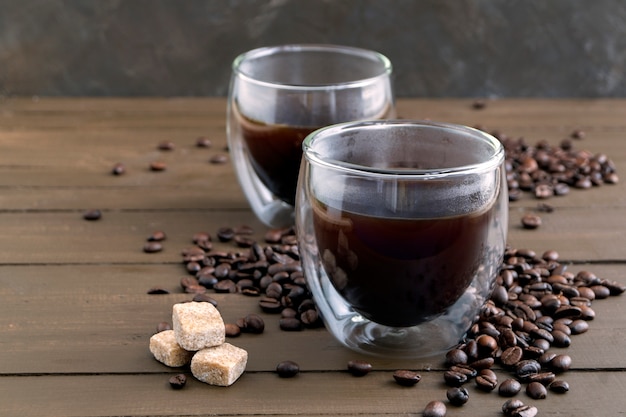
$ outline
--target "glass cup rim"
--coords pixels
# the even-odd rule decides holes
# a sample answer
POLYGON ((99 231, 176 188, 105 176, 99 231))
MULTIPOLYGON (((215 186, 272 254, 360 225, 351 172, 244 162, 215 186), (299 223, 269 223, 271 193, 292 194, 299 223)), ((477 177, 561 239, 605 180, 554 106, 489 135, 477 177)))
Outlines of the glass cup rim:
POLYGON ((282 45, 266 46, 250 50, 239 55, 233 60, 232 69, 234 76, 244 79, 248 82, 262 86, 288 90, 303 90, 310 91, 323 90, 321 91, 355 88, 377 83, 382 78, 386 78, 390 76, 392 72, 392 62, 384 55, 376 51, 363 48, 342 45, 314 43, 308 44, 286 44, 282 45), (365 57, 369 58, 382 64, 382 69, 379 74, 372 77, 362 78, 349 81, 334 83, 306 84, 299 84, 283 83, 261 80, 243 71, 241 67, 243 62, 253 59, 261 58, 281 53, 321 52, 334 53, 338 55, 349 55, 365 57))
POLYGON ((302 144, 303 156, 309 163, 344 172, 349 175, 383 178, 400 178, 410 180, 442 179, 453 176, 459 176, 482 173, 492 171, 503 163, 505 156, 505 149, 501 142, 493 136, 481 130, 463 125, 429 120, 389 119, 385 120, 370 120, 335 124, 318 129, 306 136, 302 144), (314 141, 330 136, 346 134, 350 131, 385 127, 390 126, 395 128, 404 127, 429 127, 445 129, 471 135, 482 140, 494 150, 491 156, 484 161, 478 163, 442 168, 417 169, 413 168, 381 168, 352 163, 322 156, 314 148, 314 141))

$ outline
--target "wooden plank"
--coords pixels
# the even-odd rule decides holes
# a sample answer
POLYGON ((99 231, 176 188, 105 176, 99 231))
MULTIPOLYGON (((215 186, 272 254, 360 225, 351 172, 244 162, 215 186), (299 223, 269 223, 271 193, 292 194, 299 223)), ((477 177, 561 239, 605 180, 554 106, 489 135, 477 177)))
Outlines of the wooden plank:
MULTIPOLYGON (((55 264, 72 263, 147 263, 180 262, 179 251, 188 246, 192 235, 200 231, 216 232, 222 226, 251 225, 257 232, 256 238, 261 239, 267 229, 247 210, 203 210, 123 211, 112 209, 103 212, 102 220, 88 222, 82 218, 82 211, 40 212, 7 212, 0 215, 0 229, 3 233, 0 237, 0 263, 24 264, 35 263, 55 264), (163 230, 170 236, 162 252, 148 255, 142 252, 145 239, 155 230, 163 230)), ((558 250, 563 260, 574 261, 606 261, 623 260, 626 235, 614 225, 620 224, 626 215, 626 207, 605 207, 600 217, 596 208, 562 209, 543 215, 543 225, 537 230, 522 229, 520 218, 527 210, 511 210, 508 242, 515 247, 525 247, 540 252, 550 249, 558 250)))
MULTIPOLYGON (((258 415, 347 416, 420 415, 425 405, 435 399, 446 402, 445 388, 439 373, 422 372, 422 379, 417 386, 409 388, 399 386, 392 381, 390 372, 373 372, 362 378, 355 378, 348 374, 308 372, 291 379, 282 379, 271 373, 246 373, 231 387, 212 387, 189 378, 185 389, 176 391, 167 387, 168 374, 154 375, 108 375, 14 376, 0 378, 0 390, 5 398, 23 398, 24 401, 2 401, 0 411, 4 415, 28 417, 51 416, 116 416, 120 415, 183 416, 208 415, 225 416, 258 415)), ((521 392, 517 397, 527 404, 537 406, 541 416, 583 415, 588 416, 623 416, 623 403, 620 399, 626 386, 626 372, 571 372, 566 376, 572 390, 564 395, 550 393, 545 400, 532 400, 521 392), (587 387, 602 387, 601 393, 587 387)), ((467 384, 471 400, 462 407, 448 406, 448 417, 471 416, 500 417, 502 404, 507 400, 495 392, 487 393, 478 391, 472 384, 467 384)))
MULTIPOLYGON (((80 265, 0 266, 0 335, 0 374, 75 373, 162 373, 170 370, 153 359, 148 351, 148 341, 160 321, 171 322, 171 310, 174 303, 190 300, 193 296, 183 293, 179 285, 180 277, 187 275, 181 265, 132 265, 80 265), (169 290, 170 295, 147 295, 147 289, 159 287, 169 290)), ((305 371, 342 371, 350 359, 360 358, 370 361, 379 370, 392 370, 401 368, 442 369, 444 355, 414 360, 404 360, 363 357, 340 346, 325 329, 305 330, 297 333, 280 331, 277 316, 262 313, 258 306, 258 298, 234 294, 211 294, 218 302, 219 309, 226 322, 233 322, 249 313, 261 314, 267 324, 263 335, 245 334, 230 342, 248 350, 250 354, 249 370, 270 372, 282 360, 296 360, 305 371)), ((597 314, 587 333, 573 337, 572 347, 554 350, 569 353, 573 358, 575 369, 605 369, 626 368, 626 358, 619 347, 626 347, 626 296, 594 301, 593 307, 597 314)), ((602 278, 621 281, 626 273, 626 264, 612 265, 578 265, 569 267, 571 271, 589 270, 602 278)))

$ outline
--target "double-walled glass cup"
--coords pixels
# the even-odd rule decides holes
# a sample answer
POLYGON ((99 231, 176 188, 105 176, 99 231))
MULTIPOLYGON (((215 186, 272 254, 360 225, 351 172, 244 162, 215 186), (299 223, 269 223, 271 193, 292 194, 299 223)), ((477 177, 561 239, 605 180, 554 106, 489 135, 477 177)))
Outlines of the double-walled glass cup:
POLYGON ((293 226, 295 193, 302 154, 302 142, 306 135, 321 127, 343 122, 394 117, 394 103, 390 77, 392 69, 390 61, 377 52, 351 47, 331 45, 286 45, 252 50, 234 59, 228 104, 227 127, 229 147, 239 182, 248 201, 258 218, 271 227, 293 226))
POLYGON ((301 260, 307 282, 328 329, 341 343, 359 352, 398 357, 425 357, 445 351, 459 342, 475 320, 481 308, 490 296, 505 249, 508 218, 508 202, 504 164, 504 149, 497 139, 483 132, 464 126, 423 121, 390 120, 346 123, 324 128, 310 134, 303 142, 303 157, 296 202, 296 222, 301 260))

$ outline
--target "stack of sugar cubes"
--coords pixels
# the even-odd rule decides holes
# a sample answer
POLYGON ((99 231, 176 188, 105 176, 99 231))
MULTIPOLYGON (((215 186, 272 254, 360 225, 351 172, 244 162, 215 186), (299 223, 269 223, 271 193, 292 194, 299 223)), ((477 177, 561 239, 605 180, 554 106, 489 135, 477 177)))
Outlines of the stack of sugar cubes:
POLYGON ((170 367, 180 367, 190 364, 191 371, 194 377, 201 381, 212 385, 225 386, 231 386, 243 373, 247 363, 248 355, 247 351, 225 342, 225 325, 220 313, 213 304, 206 302, 187 302, 173 305, 172 318, 173 329, 160 332, 153 335, 150 339, 150 350, 156 360, 170 367))

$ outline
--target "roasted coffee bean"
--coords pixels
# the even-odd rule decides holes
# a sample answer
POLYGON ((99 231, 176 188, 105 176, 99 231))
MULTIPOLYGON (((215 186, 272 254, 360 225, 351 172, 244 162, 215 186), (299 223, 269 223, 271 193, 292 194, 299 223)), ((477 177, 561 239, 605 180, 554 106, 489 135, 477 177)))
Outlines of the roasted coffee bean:
POLYGON ((541 226, 542 222, 542 220, 540 216, 532 214, 525 214, 521 219, 521 221, 523 228, 531 230, 536 229, 541 226))
POLYGON ((89 209, 83 213, 83 217, 84 219, 89 221, 93 221, 101 219, 102 215, 102 212, 98 209, 89 209))
POLYGON ((530 382, 526 388, 526 394, 531 398, 536 400, 539 399, 545 399, 547 395, 547 391, 546 387, 542 384, 538 382, 530 382))
POLYGON ((603 286, 604 286, 609 289, 609 292, 611 296, 616 296, 626 292, 626 285, 619 283, 615 281, 603 280, 601 282, 603 286))
POLYGON ((552 352, 545 352, 544 354, 540 356, 537 360, 542 366, 542 367, 547 366, 549 365, 551 361, 556 355, 556 353, 552 352))
POLYGON ((214 275, 210 274, 204 275, 200 274, 195 276, 198 278, 198 284, 203 286, 206 288, 211 289, 217 284, 218 280, 214 275))
POLYGON ((571 322, 571 323, 568 327, 570 328, 571 332, 573 335, 577 335, 583 333, 584 333, 588 330, 589 326, 588 322, 583 320, 578 319, 571 322))
POLYGON ((195 142, 196 147, 203 148, 210 148, 212 145, 212 143, 210 139, 204 136, 201 136, 197 138, 195 142))
POLYGON ((277 313, 282 312, 283 308, 281 304, 277 299, 269 297, 264 297, 259 300, 259 305, 262 310, 267 313, 277 313))
POLYGON ((488 369, 492 367, 496 360, 492 357, 487 357, 489 358, 484 358, 476 360, 472 362, 471 363, 471 367, 477 370, 488 369))
POLYGON ((450 366, 449 371, 456 372, 458 372, 466 375, 468 379, 475 378, 478 374, 478 370, 472 367, 467 365, 460 364, 458 365, 450 366))
POLYGON ((451 404, 457 406, 461 406, 465 404, 469 401, 469 393, 467 389, 462 387, 452 387, 447 390, 446 395, 448 399, 451 404))
POLYGON ((459 387, 466 383, 468 379, 467 375, 461 372, 448 370, 443 373, 444 380, 447 385, 453 387, 459 387))
POLYGON ((446 354, 445 361, 447 366, 451 366, 459 364, 466 364, 468 361, 468 357, 464 350, 458 349, 450 349, 446 354))
POLYGON ((447 409, 444 403, 440 401, 430 401, 425 407, 422 413, 423 417, 446 417, 447 409))
POLYGON ((161 161, 154 161, 150 163, 149 167, 151 171, 157 172, 164 171, 167 169, 167 165, 165 162, 161 161))
MULTIPOLYGON (((556 347, 569 347, 571 343, 571 340, 568 334, 560 330, 553 330, 552 335, 553 339, 553 343, 552 344, 556 347)), ((571 332, 571 330, 567 329, 571 332)))
POLYGON ((163 247, 161 243, 159 242, 147 242, 143 247, 143 251, 146 253, 156 253, 162 251, 163 247))
POLYGON ((525 405, 515 410, 509 415, 512 417, 533 417, 537 416, 538 412, 538 411, 537 407, 525 405))
POLYGON ((237 325, 233 323, 225 323, 225 336, 230 338, 234 338, 240 336, 241 332, 241 328, 237 325))
POLYGON ((485 334, 477 336, 476 340, 478 348, 479 355, 484 357, 493 355, 493 354, 498 348, 498 344, 496 338, 485 334))
POLYGON ((224 279, 226 280, 219 281, 213 286, 213 290, 218 293, 236 293, 237 291, 237 287, 235 282, 229 279, 224 279))
POLYGON ((148 236, 147 241, 162 241, 166 239, 166 233, 160 230, 158 230, 153 232, 148 236))
POLYGON ((367 374, 372 370, 372 366, 370 363, 360 360, 350 360, 347 364, 347 368, 348 372, 355 376, 359 377, 363 376, 367 374))
POLYGON ((514 411, 524 406, 524 403, 519 399, 510 399, 506 401, 505 401, 502 406, 502 412, 507 416, 511 416, 514 411))
POLYGON ((421 379, 421 375, 415 371, 407 370, 396 370, 393 374, 394 379, 399 385, 406 386, 412 386, 418 383, 421 379))
MULTIPOLYGON (((541 347, 531 345, 523 349, 523 355, 525 359, 536 359, 538 358, 545 353, 545 350, 548 350, 541 347)), ((535 343, 543 341, 547 343, 547 347, 548 349, 550 345, 543 339, 536 339, 536 340, 532 342, 535 343)))
POLYGON ((279 320, 279 326, 281 330, 286 331, 301 331, 303 327, 301 321, 297 318, 296 317, 292 318, 288 318, 284 317, 279 320))
POLYGON ((217 234, 218 239, 222 242, 228 242, 232 240, 235 236, 235 232, 233 228, 229 227, 222 227, 218 229, 217 234))
POLYGON ((186 375, 182 374, 178 374, 169 378, 169 383, 172 389, 181 389, 186 385, 186 381, 187 381, 186 375))
POLYGON ((508 397, 512 397, 518 394, 521 390, 521 383, 515 379, 509 378, 502 382, 498 388, 498 392, 500 396, 508 397))
POLYGON ((571 356, 564 354, 557 354, 550 362, 549 364, 552 370, 557 373, 564 372, 570 369, 572 362, 571 356))
POLYGON ((523 356, 523 350, 519 346, 516 346, 505 349, 500 356, 500 361, 504 366, 511 367, 515 365, 522 360, 523 356))
POLYGON ((535 374, 541 371, 541 366, 538 361, 531 359, 523 360, 518 363, 515 368, 515 374, 518 378, 523 379, 531 374, 535 374))
POLYGON ((221 153, 220 153, 212 156, 209 160, 210 163, 215 164, 222 164, 228 162, 229 159, 228 155, 221 153))
POLYGON ((554 380, 549 384, 548 388, 552 391, 556 393, 565 393, 569 391, 569 385, 566 381, 562 380, 554 380))
POLYGON ((165 294, 169 294, 170 292, 170 291, 164 288, 160 287, 152 287, 154 288, 150 288, 147 292, 147 294, 154 295, 165 294))
POLYGON ((540 372, 538 373, 529 375, 526 379, 527 382, 538 382, 543 385, 546 386, 552 382, 556 377, 554 373, 550 372, 540 372))
POLYGON ((322 325, 319 314, 317 309, 308 309, 300 314, 300 320, 304 326, 311 328, 318 327, 322 325))
POLYGON ((493 371, 489 369, 484 369, 486 370, 481 370, 475 380, 476 386, 480 389, 484 391, 491 391, 497 387, 497 375, 493 371))
POLYGON ((245 316, 243 320, 244 326, 241 327, 242 332, 259 334, 264 332, 265 324, 263 320, 259 315, 251 313, 245 316))
POLYGON ((158 149, 164 151, 170 151, 174 149, 175 149, 175 144, 171 141, 162 141, 158 143, 157 148, 158 149))
POLYGON ((192 301, 199 302, 207 302, 211 304, 216 307, 218 307, 218 302, 213 298, 207 294, 205 293, 195 293, 193 299, 192 297, 192 301))
POLYGON ((126 172, 126 168, 124 164, 122 163, 118 163, 114 164, 111 170, 111 173, 116 176, 122 175, 126 172))
POLYGON ((293 361, 287 360, 281 362, 277 364, 276 369, 277 374, 282 378, 290 378, 295 376, 299 373, 300 369, 298 364, 293 361))

